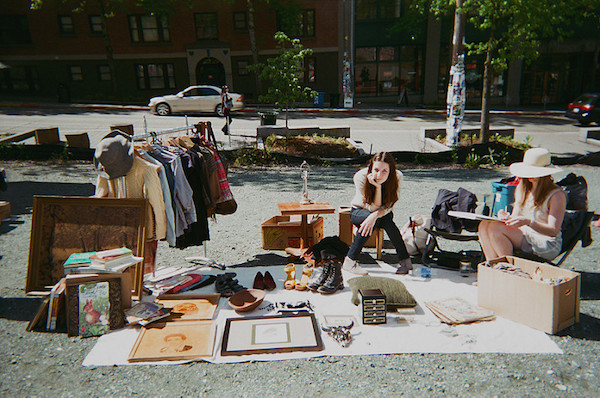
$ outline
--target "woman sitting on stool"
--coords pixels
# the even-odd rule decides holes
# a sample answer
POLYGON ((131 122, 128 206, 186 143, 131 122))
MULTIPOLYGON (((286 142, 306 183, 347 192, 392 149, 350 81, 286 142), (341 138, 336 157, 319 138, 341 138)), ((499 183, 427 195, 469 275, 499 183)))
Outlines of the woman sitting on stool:
POLYGON ((354 176, 354 181, 356 193, 352 201, 352 208, 350 214, 350 221, 359 228, 343 264, 343 269, 349 272, 365 276, 368 272, 358 265, 358 257, 364 245, 375 228, 383 228, 394 246, 399 257, 396 274, 407 274, 413 267, 400 232, 393 220, 392 208, 398 200, 400 185, 403 175, 396 168, 393 156, 386 152, 379 152, 373 156, 367 168, 359 170, 354 176))
POLYGON ((550 152, 543 148, 534 148, 526 151, 522 162, 512 164, 509 169, 513 175, 520 177, 520 181, 515 191, 515 201, 512 213, 500 210, 496 216, 505 222, 489 221, 482 221, 479 226, 479 239, 487 260, 512 255, 515 248, 525 252, 533 254, 548 260, 552 260, 560 254, 562 244, 561 227, 566 207, 567 198, 563 190, 553 182, 551 175, 563 170, 552 165, 550 152))

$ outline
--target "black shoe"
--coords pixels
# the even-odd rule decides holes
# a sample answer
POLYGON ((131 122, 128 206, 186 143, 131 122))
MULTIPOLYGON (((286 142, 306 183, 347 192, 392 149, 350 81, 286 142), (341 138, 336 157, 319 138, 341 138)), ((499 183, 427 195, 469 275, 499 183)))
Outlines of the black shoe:
POLYGON ((331 294, 335 292, 344 288, 343 282, 342 271, 342 263, 338 261, 333 261, 330 266, 330 272, 327 279, 323 285, 317 289, 318 292, 324 294, 331 294))
POLYGON ((330 273, 331 269, 331 263, 328 261, 326 261, 323 266, 323 269, 321 273, 318 277, 314 279, 314 281, 308 284, 307 288, 312 291, 316 291, 324 284, 328 277, 330 273))

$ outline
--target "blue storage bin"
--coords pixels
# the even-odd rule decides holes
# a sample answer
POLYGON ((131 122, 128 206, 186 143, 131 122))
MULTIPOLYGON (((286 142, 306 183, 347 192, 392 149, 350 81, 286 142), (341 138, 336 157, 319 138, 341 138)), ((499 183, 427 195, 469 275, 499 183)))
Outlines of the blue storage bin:
POLYGON ((324 106, 324 101, 325 93, 323 92, 318 92, 318 93, 315 97, 314 95, 313 102, 314 106, 321 108, 325 107, 324 106))
POLYGON ((500 209, 505 209, 508 213, 512 212, 515 194, 516 185, 507 185, 502 183, 496 182, 492 182, 493 200, 492 211, 492 215, 495 217, 500 209))

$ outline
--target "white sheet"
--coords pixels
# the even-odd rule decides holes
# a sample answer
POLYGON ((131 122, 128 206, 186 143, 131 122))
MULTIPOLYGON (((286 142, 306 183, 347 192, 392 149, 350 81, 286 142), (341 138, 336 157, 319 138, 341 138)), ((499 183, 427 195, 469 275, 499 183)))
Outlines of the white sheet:
MULTIPOLYGON (((361 325, 360 306, 354 306, 351 302, 351 291, 348 286, 332 295, 323 295, 306 291, 287 291, 282 288, 285 277, 283 267, 267 267, 237 268, 229 270, 237 273, 237 278, 245 287, 251 287, 256 272, 270 270, 279 288, 267 294, 263 304, 256 310, 245 314, 252 316, 275 314, 265 309, 270 302, 310 300, 320 325, 324 315, 353 315, 357 321, 352 329, 353 339, 349 347, 343 348, 323 331, 321 335, 324 345, 324 351, 249 355, 224 357, 220 355, 225 319, 244 316, 233 311, 225 298, 221 298, 216 317, 217 331, 213 357, 200 359, 215 363, 230 363, 250 361, 267 361, 335 355, 357 355, 422 353, 562 353, 558 346, 545 333, 500 317, 492 321, 454 326, 444 325, 422 304, 426 301, 458 296, 473 304, 477 303, 476 275, 463 278, 456 272, 432 268, 432 279, 424 279, 407 275, 395 275, 391 266, 381 263, 366 266, 372 276, 383 276, 401 280, 419 303, 414 315, 405 315, 388 312, 387 323, 382 325, 361 325)), ((126 360, 139 332, 138 328, 125 328, 102 336, 84 360, 83 366, 133 365, 126 360)), ((214 293, 214 285, 194 291, 194 293, 214 293)), ((163 361, 133 364, 176 364, 188 362, 163 361)), ((356 276, 344 272, 345 281, 356 276)), ((297 266, 299 276, 302 266, 297 266)))

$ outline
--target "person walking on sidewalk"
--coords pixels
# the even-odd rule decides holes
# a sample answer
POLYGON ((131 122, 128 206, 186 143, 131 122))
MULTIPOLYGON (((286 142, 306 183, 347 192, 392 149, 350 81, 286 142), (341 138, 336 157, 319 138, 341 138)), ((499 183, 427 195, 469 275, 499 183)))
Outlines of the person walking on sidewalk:
POLYGON ((223 113, 225 117, 225 124, 222 129, 222 130, 227 136, 230 132, 230 126, 232 121, 231 112, 233 106, 233 102, 231 97, 229 94, 229 90, 227 85, 222 86, 221 98, 221 102, 223 113))
POLYGON ((360 275, 366 275, 367 271, 361 267, 358 262, 359 255, 364 245, 375 228, 383 228, 396 250, 399 259, 396 274, 407 274, 413 267, 400 232, 393 220, 392 210, 399 197, 399 191, 403 175, 396 167, 393 156, 386 152, 380 152, 375 154, 369 163, 368 167, 360 170, 353 176, 356 192, 351 204, 350 220, 358 229, 343 264, 343 269, 349 272, 360 275))

